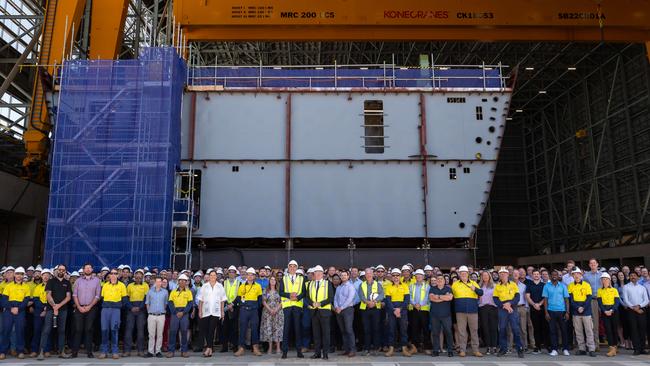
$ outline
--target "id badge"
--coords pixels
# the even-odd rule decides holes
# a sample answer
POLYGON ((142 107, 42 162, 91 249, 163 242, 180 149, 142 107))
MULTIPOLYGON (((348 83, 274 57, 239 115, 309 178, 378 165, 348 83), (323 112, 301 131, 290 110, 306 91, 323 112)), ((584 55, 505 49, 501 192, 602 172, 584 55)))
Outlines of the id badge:
POLYGON ((243 297, 241 300, 242 303, 245 303, 246 301, 243 297))

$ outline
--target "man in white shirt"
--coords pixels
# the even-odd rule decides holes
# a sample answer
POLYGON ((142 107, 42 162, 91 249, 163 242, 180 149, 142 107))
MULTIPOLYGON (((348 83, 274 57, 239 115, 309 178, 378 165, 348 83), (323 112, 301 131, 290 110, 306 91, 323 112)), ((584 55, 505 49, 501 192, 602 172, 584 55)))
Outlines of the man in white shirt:
POLYGON ((208 357, 212 355, 213 351, 215 330, 221 323, 221 321, 224 317, 224 304, 226 300, 226 294, 223 286, 217 280, 217 273, 209 269, 208 274, 209 278, 208 282, 203 285, 198 292, 197 297, 198 301, 199 317, 200 342, 205 345, 204 352, 204 356, 208 357))

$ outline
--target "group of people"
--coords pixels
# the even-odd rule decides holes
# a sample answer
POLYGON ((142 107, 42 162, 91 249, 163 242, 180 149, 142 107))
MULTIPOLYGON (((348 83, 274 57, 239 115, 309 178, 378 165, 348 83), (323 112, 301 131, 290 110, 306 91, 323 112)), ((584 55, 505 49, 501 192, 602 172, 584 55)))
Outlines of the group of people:
POLYGON ((468 265, 444 271, 437 267, 414 268, 410 263, 390 269, 380 265, 366 268, 302 267, 293 259, 285 269, 239 267, 216 267, 201 271, 138 268, 134 271, 127 265, 95 271, 90 263, 71 274, 63 263, 52 269, 37 267, 2 267, 0 342, 0 360, 11 354, 18 358, 33 357, 42 360, 56 353, 61 358, 76 358, 81 351, 91 358, 116 358, 129 356, 158 357, 190 356, 190 349, 211 358, 217 344, 221 346, 219 352, 243 356, 247 351, 259 356, 266 352, 287 358, 290 346, 301 359, 309 351, 311 359, 327 359, 335 352, 347 357, 401 354, 406 357, 419 353, 435 356, 505 356, 511 353, 523 358, 525 354, 546 352, 551 356, 576 354, 596 357, 602 343, 607 345, 607 356, 615 356, 620 348, 633 349, 634 355, 646 354, 648 335, 650 280, 646 267, 601 268, 596 259, 590 259, 584 272, 570 260, 563 269, 503 267, 477 270, 468 265))

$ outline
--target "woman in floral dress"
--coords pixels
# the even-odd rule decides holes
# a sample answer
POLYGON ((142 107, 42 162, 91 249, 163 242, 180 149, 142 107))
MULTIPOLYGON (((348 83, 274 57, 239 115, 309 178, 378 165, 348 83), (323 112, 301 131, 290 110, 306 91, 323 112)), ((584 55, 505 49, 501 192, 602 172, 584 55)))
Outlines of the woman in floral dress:
POLYGON ((277 280, 273 275, 269 279, 269 284, 265 292, 262 297, 263 303, 263 307, 261 323, 261 342, 269 342, 268 354, 280 352, 280 343, 283 337, 283 328, 284 318, 281 304, 281 300, 278 291, 278 284, 277 280), (274 350, 273 343, 276 342, 276 347, 274 350))

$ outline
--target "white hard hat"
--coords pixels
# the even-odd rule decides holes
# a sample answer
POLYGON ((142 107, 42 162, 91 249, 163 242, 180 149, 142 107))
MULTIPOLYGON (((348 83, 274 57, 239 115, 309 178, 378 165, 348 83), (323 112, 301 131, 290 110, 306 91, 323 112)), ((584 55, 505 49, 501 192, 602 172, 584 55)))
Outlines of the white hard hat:
POLYGON ((385 270, 385 267, 381 264, 378 265, 374 268, 377 270, 381 269, 385 270))
POLYGON ((427 265, 424 267, 424 271, 432 271, 433 269, 433 267, 429 265, 427 265))
POLYGON ((297 261, 294 260, 290 260, 288 264, 289 266, 292 265, 298 266, 298 265, 297 261))
POLYGON ((601 279, 606 278, 611 280, 611 275, 610 277, 609 273, 605 272, 601 274, 601 279))
POLYGON ((186 276, 188 275, 182 274, 178 277, 178 280, 186 280, 186 281, 190 279, 186 276))
POLYGON ((401 267, 401 271, 410 271, 412 270, 410 266, 408 265, 404 265, 401 267))
POLYGON ((33 271, 36 269, 32 266, 29 266, 27 269, 27 271, 33 271))
MULTIPOLYGON (((21 266, 17 267, 14 271, 16 274, 20 273, 24 274, 25 272, 24 268, 21 266)), ((10 268, 13 270, 13 268, 12 267, 8 267, 6 270, 10 270, 10 268)))
POLYGON ((45 273, 52 275, 52 271, 50 269, 46 268, 42 270, 42 274, 47 274, 45 273))
POLYGON ((102 267, 100 272, 103 271, 108 271, 106 272, 110 271, 109 267, 105 266, 103 267, 102 267))
POLYGON ((459 267, 458 272, 469 272, 469 271, 468 267, 463 265, 464 266, 460 266, 460 269, 459 267))
POLYGON ((131 271, 131 267, 129 265, 125 265, 124 264, 123 269, 129 269, 127 270, 131 271))
POLYGON ((399 274, 397 275, 401 274, 400 270, 397 268, 393 268, 390 273, 393 274, 399 274))
POLYGON ((223 270, 220 268, 219 267, 216 271, 217 274, 223 274, 223 270))
POLYGON ((152 273, 148 272, 147 271, 144 275, 145 277, 150 276, 152 276, 152 273))
POLYGON ((314 268, 313 266, 313 271, 316 272, 321 271, 319 272, 323 272, 324 271, 322 266, 318 265, 317 264, 314 268))
POLYGON ((149 271, 149 267, 146 266, 142 269, 144 269, 144 271, 149 271))
POLYGON ((256 274, 255 269, 253 267, 249 267, 248 269, 247 267, 246 273, 249 274, 256 274))
POLYGON ((361 271, 360 274, 360 276, 365 276, 365 271, 361 271))
POLYGON ((422 269, 418 269, 413 273, 416 275, 420 275, 424 276, 425 274, 423 270, 422 269))
POLYGON ((576 266, 572 271, 571 273, 573 274, 578 273, 582 274, 582 272, 579 267, 576 266))
MULTIPOLYGON (((304 273, 303 269, 300 269, 300 268, 296 270, 296 273, 303 275, 304 275, 304 273)), ((310 271, 311 269, 311 267, 308 271, 308 273, 311 273, 310 271)))
POLYGON ((72 277, 79 277, 79 275, 78 271, 74 271, 69 275, 72 277))
POLYGON ((124 267, 124 265, 120 264, 120 266, 119 264, 117 268, 120 270, 122 270, 124 267))
POLYGON ((233 271, 237 272, 237 268, 235 266, 231 265, 232 266, 229 266, 227 270, 229 271, 233 271))
POLYGON ((15 268, 12 266, 6 266, 8 267, 4 268, 4 272, 9 271, 15 271, 15 268))
POLYGON ((140 269, 138 269, 134 272, 136 273, 140 272, 140 273, 144 274, 144 270, 140 269))
POLYGON ((43 269, 41 265, 40 264, 35 267, 35 271, 42 271, 43 269))
POLYGON ((196 276, 201 277, 203 276, 203 274, 201 271, 197 271, 193 276, 194 277, 198 277, 196 276))
POLYGON ((507 268, 502 266, 498 271, 498 273, 509 273, 509 272, 507 268))
POLYGON ((210 268, 209 268, 206 270, 206 274, 209 275, 210 273, 214 272, 214 269, 210 268))

